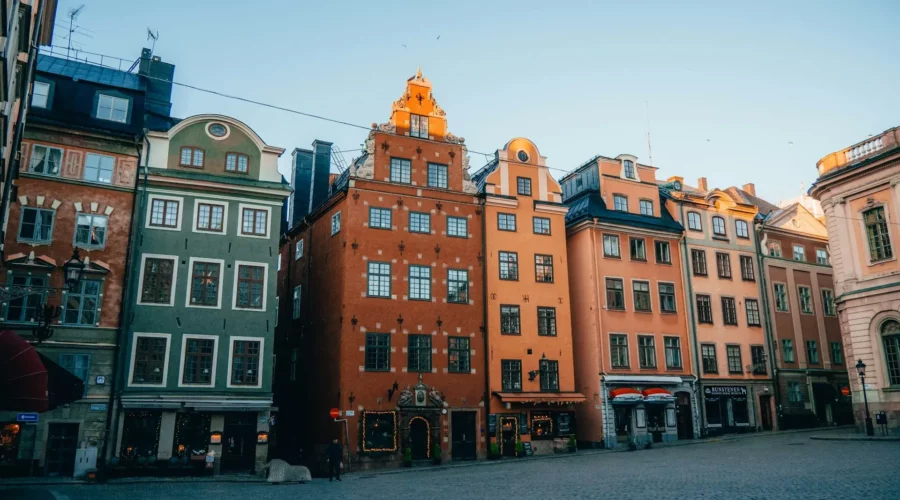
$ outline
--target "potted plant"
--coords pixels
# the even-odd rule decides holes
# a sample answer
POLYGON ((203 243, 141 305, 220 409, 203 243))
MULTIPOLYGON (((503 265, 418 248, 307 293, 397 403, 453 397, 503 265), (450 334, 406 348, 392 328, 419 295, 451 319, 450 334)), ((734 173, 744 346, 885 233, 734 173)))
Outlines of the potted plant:
POLYGON ((576 445, 576 440, 574 436, 570 436, 568 440, 567 445, 568 452, 572 453, 576 452, 577 444, 576 445))
POLYGON ((441 446, 437 443, 432 444, 432 453, 431 453, 434 466, 435 465, 440 465, 442 460, 441 453, 442 453, 441 446))
POLYGON ((523 442, 520 440, 518 440, 515 445, 515 449, 516 455, 517 457, 521 458, 525 456, 525 448, 523 442))
POLYGON ((403 452, 403 462, 405 467, 411 467, 412 465, 412 457, 411 448, 405 448, 403 452))
POLYGON ((499 446, 496 442, 492 442, 490 445, 489 450, 489 454, 488 458, 491 460, 495 460, 500 458, 500 451, 499 446))

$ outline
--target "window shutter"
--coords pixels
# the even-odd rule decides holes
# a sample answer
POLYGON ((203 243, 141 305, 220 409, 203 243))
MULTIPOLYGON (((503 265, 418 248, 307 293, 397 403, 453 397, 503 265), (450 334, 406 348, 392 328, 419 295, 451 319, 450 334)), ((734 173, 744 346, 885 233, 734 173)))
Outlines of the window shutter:
POLYGON ((65 154, 64 168, 62 170, 62 176, 68 178, 81 179, 83 172, 83 154, 81 151, 67 150, 65 154))
POLYGON ((135 177, 137 170, 137 160, 134 158, 118 158, 116 162, 116 166, 114 175, 113 184, 121 186, 132 187, 135 182, 135 177))
POLYGON ((20 159, 20 171, 28 171, 30 164, 30 159, 32 147, 32 143, 23 141, 21 144, 20 159))

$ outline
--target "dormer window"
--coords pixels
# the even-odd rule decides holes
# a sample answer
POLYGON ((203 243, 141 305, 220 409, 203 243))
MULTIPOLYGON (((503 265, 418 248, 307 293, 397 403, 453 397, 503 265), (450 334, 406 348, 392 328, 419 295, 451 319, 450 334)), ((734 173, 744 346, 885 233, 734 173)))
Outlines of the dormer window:
POLYGON ((715 235, 724 237, 726 234, 726 227, 724 218, 718 216, 712 217, 713 227, 713 231, 715 235))
POLYGON ((429 136, 429 130, 428 117, 426 116, 411 114, 410 117, 410 130, 409 135, 412 137, 423 138, 427 139, 429 136))
POLYGON ((635 171, 634 164, 631 160, 623 160, 624 168, 624 173, 626 178, 632 179, 636 179, 636 175, 635 171))
POLYGON ((122 123, 127 123, 129 100, 127 99, 103 94, 99 94, 96 117, 100 119, 122 123))
POLYGON ((202 168, 204 163, 204 152, 202 149, 190 147, 182 147, 180 151, 180 166, 198 168, 202 168))
POLYGON ((230 172, 247 173, 248 171, 249 159, 247 155, 236 153, 228 153, 226 156, 226 171, 230 172))
POLYGON ((32 107, 41 108, 46 108, 48 107, 50 92, 50 84, 46 82, 35 81, 33 87, 31 105, 32 107))

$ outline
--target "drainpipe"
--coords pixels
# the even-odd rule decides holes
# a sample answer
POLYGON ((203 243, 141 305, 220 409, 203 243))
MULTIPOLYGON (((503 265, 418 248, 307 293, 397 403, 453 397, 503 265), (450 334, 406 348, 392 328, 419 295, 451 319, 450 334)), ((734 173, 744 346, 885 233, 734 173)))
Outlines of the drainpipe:
POLYGON ((780 406, 781 396, 780 396, 779 373, 775 360, 777 349, 777 344, 774 338, 774 331, 771 320, 770 308, 769 304, 768 285, 766 281, 765 264, 764 262, 767 256, 762 250, 760 243, 760 238, 763 224, 755 225, 756 236, 754 243, 757 256, 757 262, 759 270, 759 275, 760 297, 762 298, 764 310, 764 324, 766 339, 769 346, 769 354, 768 358, 769 366, 772 372, 773 390, 773 396, 775 399, 775 422, 778 429, 782 429, 780 406))
MULTIPOLYGON (((699 388, 702 377, 702 363, 700 363, 700 351, 697 337, 695 304, 691 276, 691 272, 686 233, 683 233, 681 239, 682 263, 686 286, 687 284, 687 299, 689 316, 688 319, 693 347, 693 355, 694 365, 697 370, 697 376, 694 383, 695 389, 699 388)), ((698 400, 698 409, 700 417, 700 424, 701 435, 706 435, 706 429, 705 407, 703 395, 699 393, 698 400)), ((685 220, 684 203, 679 203, 682 222, 685 220)))
MULTIPOLYGON (((487 288, 488 284, 487 267, 488 258, 486 248, 486 228, 487 224, 486 203, 486 194, 481 194, 480 201, 482 216, 482 269, 483 315, 482 324, 483 328, 482 332, 484 345, 484 382, 485 390, 484 394, 485 410, 485 427, 487 434, 486 444, 487 448, 485 451, 489 457, 491 448, 491 438, 489 422, 490 420, 492 396, 490 390, 490 374, 489 370, 492 354, 489 350, 488 331, 488 293, 487 288)), ((499 426, 499 422, 496 422, 495 433, 499 426)))

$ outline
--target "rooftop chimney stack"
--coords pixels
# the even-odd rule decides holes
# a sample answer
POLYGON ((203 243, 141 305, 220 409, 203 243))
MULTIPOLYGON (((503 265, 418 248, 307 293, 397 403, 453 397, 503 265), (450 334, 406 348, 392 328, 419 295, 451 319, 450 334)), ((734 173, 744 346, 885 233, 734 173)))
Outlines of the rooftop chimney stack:
POLYGON ((755 185, 756 184, 750 183, 743 185, 742 190, 748 193, 753 196, 756 196, 755 185))
POLYGON ((171 108, 172 84, 175 68, 173 64, 165 63, 157 56, 152 55, 151 49, 143 48, 139 64, 138 74, 146 78, 146 87, 145 112, 165 118, 170 117, 171 108))
POLYGON ((704 192, 708 191, 707 179, 704 177, 699 177, 697 183, 697 188, 702 191, 704 192))

